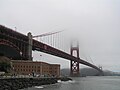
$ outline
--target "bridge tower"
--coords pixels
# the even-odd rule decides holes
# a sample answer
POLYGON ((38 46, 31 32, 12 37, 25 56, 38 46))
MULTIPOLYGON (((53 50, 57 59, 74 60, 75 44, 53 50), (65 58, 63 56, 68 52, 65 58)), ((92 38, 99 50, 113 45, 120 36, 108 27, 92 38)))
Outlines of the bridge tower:
POLYGON ((32 39, 32 35, 29 31, 28 36, 28 52, 27 50, 28 56, 28 60, 32 60, 32 43, 33 45, 32 39))
POLYGON ((98 68, 102 71, 100 72, 99 73, 100 76, 104 76, 104 74, 102 66, 98 66, 98 68))
MULTIPOLYGON (((71 68, 70 72, 70 76, 80 76, 79 63, 71 60, 71 61, 70 65, 71 64, 70 68, 71 68)), ((73 41, 71 44, 71 50, 70 51, 71 55, 76 57, 79 58, 79 44, 77 40, 77 45, 75 46, 73 46, 73 41), (75 52, 77 53, 74 53, 75 52), (74 55, 75 54, 77 55, 74 55)))

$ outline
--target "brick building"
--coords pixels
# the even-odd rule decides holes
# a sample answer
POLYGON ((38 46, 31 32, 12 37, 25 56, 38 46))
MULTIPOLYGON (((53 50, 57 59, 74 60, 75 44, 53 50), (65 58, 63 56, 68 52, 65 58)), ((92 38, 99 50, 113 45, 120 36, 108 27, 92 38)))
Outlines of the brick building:
POLYGON ((58 64, 50 64, 43 62, 34 61, 30 61, 16 60, 12 60, 12 62, 13 72, 17 74, 24 75, 28 75, 34 73, 39 75, 54 76, 60 76, 60 65, 58 64))

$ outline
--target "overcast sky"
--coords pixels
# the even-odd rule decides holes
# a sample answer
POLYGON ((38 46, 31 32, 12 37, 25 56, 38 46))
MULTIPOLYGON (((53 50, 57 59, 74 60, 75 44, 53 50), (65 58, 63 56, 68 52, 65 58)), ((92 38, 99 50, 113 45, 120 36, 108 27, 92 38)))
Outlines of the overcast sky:
MULTIPOLYGON (((64 36, 70 39, 75 38, 79 39, 80 49, 80 57, 91 62, 91 58, 93 60, 94 64, 103 66, 104 69, 112 70, 115 71, 120 72, 120 0, 0 0, 0 24, 13 29, 17 28, 17 31, 26 34, 30 31, 34 35, 36 35, 44 33, 53 31, 66 30, 64 36)), ((34 60, 41 60, 41 59, 46 62, 53 63, 60 63, 62 68, 68 68, 69 66, 69 61, 61 59, 48 55, 46 57, 46 55, 42 53, 34 52, 33 54, 34 60), (42 56, 39 55, 42 54, 42 56)), ((67 42, 66 39, 63 43, 67 42)), ((68 43, 67 45, 66 43, 67 47, 69 47, 68 43)))

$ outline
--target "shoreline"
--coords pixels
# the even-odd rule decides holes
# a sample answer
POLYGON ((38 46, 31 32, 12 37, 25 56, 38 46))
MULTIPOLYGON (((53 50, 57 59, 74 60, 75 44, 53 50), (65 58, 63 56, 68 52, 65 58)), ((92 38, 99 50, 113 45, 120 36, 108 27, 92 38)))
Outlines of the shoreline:
POLYGON ((47 85, 58 83, 58 80, 64 81, 68 81, 73 79, 67 77, 53 78, 36 78, 32 77, 34 78, 1 78, 0 81, 0 90, 15 90, 27 88, 36 86, 47 85))

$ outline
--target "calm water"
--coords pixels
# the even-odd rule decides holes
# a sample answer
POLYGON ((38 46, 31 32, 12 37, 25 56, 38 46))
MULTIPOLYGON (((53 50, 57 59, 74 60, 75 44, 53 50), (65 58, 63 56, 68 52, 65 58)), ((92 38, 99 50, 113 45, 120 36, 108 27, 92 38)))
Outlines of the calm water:
POLYGON ((106 77, 93 77, 77 78, 73 78, 73 81, 64 82, 60 82, 56 84, 52 85, 48 85, 35 87, 24 89, 22 90, 120 90, 120 77, 112 77, 108 76, 110 77, 106 76, 108 77, 104 76, 106 77))

